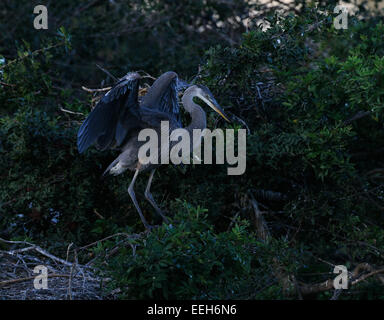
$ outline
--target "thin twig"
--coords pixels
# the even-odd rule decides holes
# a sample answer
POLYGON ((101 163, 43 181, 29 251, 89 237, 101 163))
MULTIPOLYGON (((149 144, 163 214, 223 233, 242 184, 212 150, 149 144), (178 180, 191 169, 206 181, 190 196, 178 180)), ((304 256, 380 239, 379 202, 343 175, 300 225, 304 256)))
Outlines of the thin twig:
POLYGON ((258 203, 251 192, 248 192, 249 196, 249 200, 254 212, 255 221, 256 229, 258 236, 261 240, 266 241, 269 239, 270 235, 266 222, 259 208, 258 203))
MULTIPOLYGON (((48 252, 44 250, 40 247, 36 245, 23 241, 13 241, 7 240, 0 238, 0 241, 10 244, 22 244, 31 246, 27 249, 29 250, 33 250, 32 249, 49 258, 55 261, 59 262, 68 266, 72 266, 72 263, 66 261, 53 255, 48 252)), ((18 252, 17 250, 11 251, 13 250, 9 251, 5 251, 5 253, 7 253, 11 255, 13 255, 18 252)), ((23 249, 18 249, 21 250, 23 249)))
MULTIPOLYGON (((384 273, 384 268, 382 268, 375 270, 367 263, 360 263, 352 272, 352 279, 350 282, 351 286, 355 285, 375 275, 378 277, 380 281, 384 284, 384 277, 380 275, 384 273), (357 279, 353 279, 353 277, 357 277, 362 270, 372 271, 367 274, 359 276, 357 279)), ((333 283, 333 279, 328 279, 320 283, 310 284, 300 283, 300 288, 303 295, 307 295, 311 294, 318 293, 330 290, 334 288, 333 283)))
POLYGON ((358 120, 367 116, 371 114, 371 112, 370 111, 362 112, 364 111, 360 111, 351 118, 344 121, 344 125, 346 125, 350 124, 354 121, 358 120))
POLYGON ((99 65, 97 63, 96 65, 97 67, 109 76, 115 81, 119 80, 107 70, 99 65))
MULTIPOLYGON (((29 277, 21 278, 8 280, 2 281, 0 281, 0 287, 7 286, 5 285, 10 285, 21 282, 33 280, 37 277, 35 276, 31 276, 29 277)), ((47 277, 51 278, 58 277, 63 277, 68 278, 71 276, 68 274, 47 274, 47 277)))
POLYGON ((246 122, 239 117, 235 115, 232 113, 231 112, 232 117, 245 126, 247 130, 247 134, 250 135, 251 133, 251 131, 246 122))
POLYGON ((95 208, 93 212, 101 219, 105 219, 105 217, 100 214, 95 208))
POLYGON ((4 65, 0 66, 0 70, 2 70, 7 67, 17 62, 19 62, 31 56, 33 56, 42 52, 47 51, 54 48, 61 46, 65 44, 65 40, 54 45, 48 46, 49 47, 39 49, 32 52, 27 53, 27 54, 20 58, 17 58, 11 61, 4 65))
POLYGON ((71 268, 69 280, 68 287, 68 291, 69 299, 72 300, 73 300, 72 295, 72 285, 73 273, 76 267, 78 261, 77 256, 77 252, 78 251, 74 250, 74 261, 71 268))
POLYGON ((141 72, 145 74, 145 75, 141 77, 143 78, 148 78, 154 80, 156 80, 156 78, 152 76, 143 70, 140 70, 135 72, 139 73, 141 72))
POLYGON ((102 242, 117 236, 123 236, 129 239, 137 239, 141 238, 142 234, 131 234, 121 233, 117 233, 112 235, 111 235, 104 238, 100 240, 98 240, 82 247, 78 248, 79 251, 82 250, 86 249, 90 247, 98 244, 102 242))
POLYGON ((0 81, 0 85, 6 86, 9 87, 15 87, 15 85, 13 84, 6 83, 2 81, 0 81))
POLYGON ((66 113, 77 115, 84 115, 84 114, 80 112, 76 112, 68 110, 65 109, 61 107, 60 110, 66 113))
POLYGON ((85 91, 93 93, 94 92, 103 92, 108 91, 113 87, 108 87, 97 89, 91 89, 84 86, 82 86, 82 89, 85 91))

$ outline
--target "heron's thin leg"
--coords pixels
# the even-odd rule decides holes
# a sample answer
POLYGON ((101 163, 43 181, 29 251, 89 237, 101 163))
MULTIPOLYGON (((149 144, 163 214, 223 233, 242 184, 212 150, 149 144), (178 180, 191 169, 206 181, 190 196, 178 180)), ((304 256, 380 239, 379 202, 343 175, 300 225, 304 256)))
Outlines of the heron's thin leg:
POLYGON ((144 225, 147 229, 151 229, 151 227, 146 220, 140 208, 136 199, 135 193, 133 187, 139 172, 139 169, 136 169, 134 176, 130 185, 129 184, 128 192, 137 210, 144 225))
POLYGON ((164 222, 168 224, 168 220, 156 203, 150 191, 150 189, 153 177, 156 169, 153 169, 150 174, 150 175, 147 186, 145 192, 145 196, 146 198, 151 204, 159 215, 162 217, 164 222))

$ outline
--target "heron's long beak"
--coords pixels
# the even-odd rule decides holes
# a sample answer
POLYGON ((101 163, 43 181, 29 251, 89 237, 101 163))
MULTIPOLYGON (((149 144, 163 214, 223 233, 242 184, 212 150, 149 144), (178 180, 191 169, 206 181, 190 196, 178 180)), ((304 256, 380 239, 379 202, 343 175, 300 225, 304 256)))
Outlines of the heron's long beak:
POLYGON ((227 122, 231 122, 225 114, 221 107, 220 107, 218 103, 214 98, 210 96, 207 96, 202 98, 204 102, 205 102, 215 111, 224 118, 227 122))

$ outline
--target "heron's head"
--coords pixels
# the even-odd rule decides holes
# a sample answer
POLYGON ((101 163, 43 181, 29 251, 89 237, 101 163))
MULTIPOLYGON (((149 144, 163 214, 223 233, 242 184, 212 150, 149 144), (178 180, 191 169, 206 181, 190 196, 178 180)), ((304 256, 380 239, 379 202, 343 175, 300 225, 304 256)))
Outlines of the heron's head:
POLYGON ((223 110, 218 103, 211 92, 208 88, 202 85, 193 85, 187 90, 193 91, 193 95, 199 98, 220 115, 227 121, 230 122, 228 118, 225 114, 223 110))

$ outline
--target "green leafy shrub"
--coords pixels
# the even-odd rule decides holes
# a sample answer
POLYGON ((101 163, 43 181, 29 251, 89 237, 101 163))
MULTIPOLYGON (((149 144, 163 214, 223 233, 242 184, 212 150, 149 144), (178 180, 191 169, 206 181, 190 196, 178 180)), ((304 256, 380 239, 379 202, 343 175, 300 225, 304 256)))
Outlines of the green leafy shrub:
MULTIPOLYGON (((377 36, 382 30, 382 23, 375 19, 363 22, 350 18, 348 30, 334 30, 332 16, 322 14, 315 8, 300 16, 276 17, 270 18, 271 28, 266 31, 256 30, 245 34, 243 41, 237 48, 215 47, 208 52, 208 60, 201 77, 217 96, 224 98, 229 110, 247 123, 251 133, 247 140, 247 171, 238 192, 245 194, 247 190, 272 190, 288 196, 290 201, 278 203, 260 199, 274 211, 283 210, 284 216, 268 218, 275 236, 284 234, 290 238, 291 231, 286 226, 298 226, 292 245, 306 244, 308 253, 316 257, 326 257, 338 264, 355 265, 364 260, 380 265, 382 261, 383 235, 382 231, 383 221, 381 213, 383 186, 380 179, 372 179, 373 172, 379 173, 383 157, 383 118, 382 53, 383 39, 377 36)), ((318 262, 311 257, 305 265, 318 266, 318 262)), ((305 268, 298 273, 306 280, 305 268)))
MULTIPOLYGON (((234 299, 255 297, 262 298, 271 298, 273 294, 263 292, 262 288, 266 285, 270 286, 270 279, 268 275, 270 271, 269 256, 278 255, 282 248, 273 243, 266 244, 256 240, 255 236, 248 231, 249 225, 248 221, 239 221, 228 231, 218 233, 214 231, 214 227, 208 222, 206 210, 199 207, 195 208, 180 201, 172 208, 176 213, 170 226, 164 225, 144 237, 121 244, 121 239, 116 241, 120 248, 117 254, 105 260, 100 258, 103 268, 103 275, 113 279, 109 284, 110 289, 120 288, 120 298, 149 299, 234 299)), ((112 248, 116 243, 111 241, 94 250, 96 254, 112 248)), ((294 254, 286 247, 284 254, 290 260, 294 260, 294 254)), ((275 296, 281 294, 279 287, 275 284, 273 292, 275 296)))
POLYGON ((65 56, 69 37, 62 28, 57 39, 47 39, 46 47, 32 51, 28 43, 20 49, 19 59, 8 61, 3 69, 1 81, 6 84, 0 92, 1 110, 0 129, 0 214, 1 235, 5 237, 36 237, 54 247, 60 246, 60 241, 64 238, 82 242, 98 237, 111 230, 118 230, 130 207, 126 207, 127 198, 125 193, 124 180, 111 180, 105 183, 100 180, 102 169, 112 160, 111 155, 90 150, 84 155, 79 155, 76 143, 76 135, 81 118, 81 114, 71 118, 60 109, 67 109, 77 112, 88 112, 86 104, 80 101, 84 96, 73 96, 73 91, 56 87, 52 80, 56 74, 52 69, 52 60, 65 56), (101 217, 94 212, 106 213, 104 218, 113 217, 111 223, 101 231, 88 232, 101 217))

